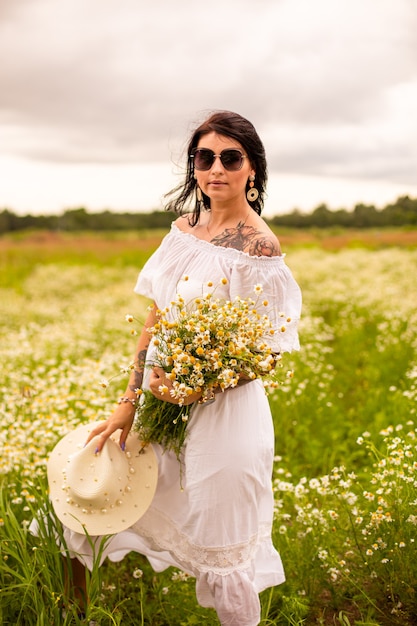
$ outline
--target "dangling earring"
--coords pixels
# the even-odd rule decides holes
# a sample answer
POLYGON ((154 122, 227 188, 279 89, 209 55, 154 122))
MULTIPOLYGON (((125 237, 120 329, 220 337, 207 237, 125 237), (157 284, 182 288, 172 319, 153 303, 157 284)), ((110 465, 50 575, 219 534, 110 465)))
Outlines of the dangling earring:
POLYGON ((196 182, 196 187, 195 192, 196 190, 196 196, 197 200, 199 203, 203 203, 203 197, 201 189, 198 184, 196 175, 195 172, 193 176, 196 182))
POLYGON ((252 175, 250 176, 249 177, 249 188, 246 195, 248 200, 248 201, 252 202, 256 201, 259 196, 259 192, 254 186, 255 175, 252 175))

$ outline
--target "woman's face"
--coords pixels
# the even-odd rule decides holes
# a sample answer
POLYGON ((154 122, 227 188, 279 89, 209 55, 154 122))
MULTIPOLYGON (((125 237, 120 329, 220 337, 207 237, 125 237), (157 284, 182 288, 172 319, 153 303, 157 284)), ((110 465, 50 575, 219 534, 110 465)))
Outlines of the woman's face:
POLYGON ((227 203, 242 199, 246 200, 245 194, 247 181, 250 175, 255 175, 255 172, 251 164, 247 154, 239 142, 231 138, 224 135, 220 135, 214 132, 211 132, 202 136, 199 141, 197 147, 212 150, 216 155, 220 155, 221 152, 228 149, 235 149, 240 150, 245 157, 241 169, 234 171, 227 170, 223 165, 219 157, 215 158, 213 163, 207 171, 198 170, 195 166, 194 171, 200 189, 210 198, 212 206, 215 202, 222 203, 227 203))

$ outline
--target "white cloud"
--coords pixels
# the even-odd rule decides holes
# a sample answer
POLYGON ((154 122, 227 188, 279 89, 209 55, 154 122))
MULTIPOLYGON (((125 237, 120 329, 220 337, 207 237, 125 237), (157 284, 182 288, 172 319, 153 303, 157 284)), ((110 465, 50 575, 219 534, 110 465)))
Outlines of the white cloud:
MULTIPOLYGON (((271 175, 304 176, 321 180, 369 181, 381 189, 417 186, 417 76, 415 42, 417 19, 414 2, 407 0, 276 0, 213 0, 208 4, 178 1, 110 0, 3 0, 0 9, 0 58, 7 61, 0 64, 0 155, 10 163, 36 162, 46 168, 51 163, 74 168, 74 181, 80 180, 77 173, 81 164, 102 165, 105 172, 115 163, 115 179, 123 166, 141 169, 141 164, 175 162, 180 158, 191 124, 208 110, 222 108, 234 109, 252 120, 265 142, 271 175)), ((128 178, 132 205, 137 191, 128 178)), ((126 203, 127 188, 119 196, 119 207, 126 203)), ((69 206, 71 196, 62 195, 61 206, 69 206)), ((0 207, 6 203, 5 191, 0 188, 0 207)))

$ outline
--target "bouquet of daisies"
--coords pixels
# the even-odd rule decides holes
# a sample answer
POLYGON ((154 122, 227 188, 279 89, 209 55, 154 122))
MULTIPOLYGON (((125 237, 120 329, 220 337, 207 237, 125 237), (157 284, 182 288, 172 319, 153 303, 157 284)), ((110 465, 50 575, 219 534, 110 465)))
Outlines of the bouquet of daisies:
MULTIPOLYGON (((136 416, 137 428, 143 441, 160 442, 165 448, 174 450, 178 457, 185 439, 187 422, 195 404, 184 404, 193 392, 201 392, 201 399, 197 402, 204 405, 215 400, 215 394, 237 386, 240 379, 252 380, 262 378, 266 390, 277 387, 280 383, 277 376, 276 365, 281 366, 281 354, 272 351, 269 345, 271 338, 278 332, 284 332, 291 320, 282 313, 282 326, 274 329, 267 313, 269 304, 262 296, 262 286, 257 284, 254 288, 255 298, 226 300, 215 297, 215 289, 191 301, 186 301, 180 295, 165 309, 158 312, 158 322, 149 330, 155 351, 152 362, 146 366, 160 366, 172 384, 171 388, 162 385, 159 390, 163 394, 169 394, 176 403, 159 400, 148 390, 139 390, 140 400, 136 416)), ((213 283, 207 283, 208 288, 213 288, 213 283)), ((227 285, 227 278, 221 281, 227 285)))

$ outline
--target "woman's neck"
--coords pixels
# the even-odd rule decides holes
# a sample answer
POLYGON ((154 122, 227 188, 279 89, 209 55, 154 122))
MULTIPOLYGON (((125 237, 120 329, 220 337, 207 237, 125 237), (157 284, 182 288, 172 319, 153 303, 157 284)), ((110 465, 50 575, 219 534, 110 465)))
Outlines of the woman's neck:
POLYGON ((211 206, 209 212, 209 220, 212 225, 220 226, 238 222, 238 221, 245 220, 251 209, 250 205, 245 201, 237 203, 234 200, 233 204, 227 203, 211 202, 211 206))
POLYGON ((206 229, 211 238, 213 237, 227 228, 237 228, 239 229, 244 227, 252 210, 251 206, 247 204, 241 211, 233 211, 233 213, 216 208, 212 208, 208 214, 205 223, 206 229))

